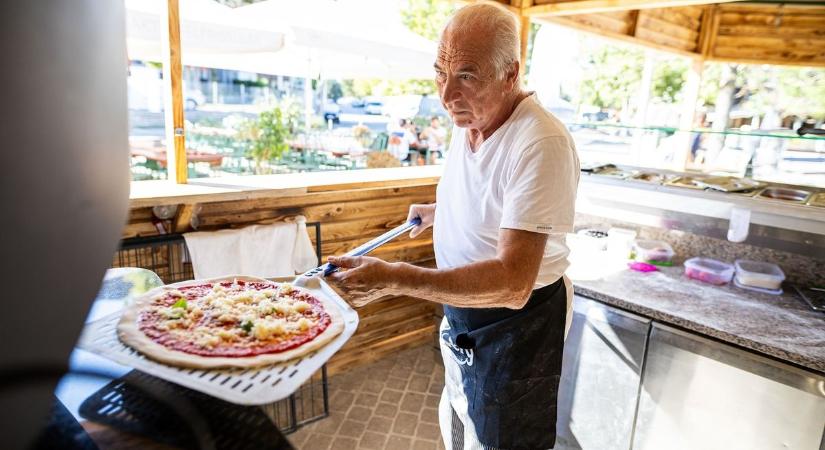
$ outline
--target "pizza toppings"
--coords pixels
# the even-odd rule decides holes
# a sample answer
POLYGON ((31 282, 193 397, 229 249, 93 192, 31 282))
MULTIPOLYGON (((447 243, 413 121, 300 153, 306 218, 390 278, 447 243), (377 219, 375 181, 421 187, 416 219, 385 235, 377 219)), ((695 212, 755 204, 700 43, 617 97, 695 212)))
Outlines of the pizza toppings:
POLYGON ((239 357, 282 352, 298 346, 313 339, 329 326, 331 319, 320 301, 307 292, 285 283, 267 282, 245 282, 240 279, 232 282, 212 283, 182 287, 156 295, 138 317, 138 328, 152 340, 171 349, 203 356, 222 356, 239 357))

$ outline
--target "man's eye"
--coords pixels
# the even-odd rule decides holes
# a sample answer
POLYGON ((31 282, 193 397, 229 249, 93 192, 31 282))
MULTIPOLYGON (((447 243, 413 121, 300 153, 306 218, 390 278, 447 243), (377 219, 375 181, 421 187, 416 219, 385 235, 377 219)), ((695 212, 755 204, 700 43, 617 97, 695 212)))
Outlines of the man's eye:
POLYGON ((471 75, 467 74, 463 74, 459 75, 459 78, 463 80, 469 80, 471 79, 471 75))

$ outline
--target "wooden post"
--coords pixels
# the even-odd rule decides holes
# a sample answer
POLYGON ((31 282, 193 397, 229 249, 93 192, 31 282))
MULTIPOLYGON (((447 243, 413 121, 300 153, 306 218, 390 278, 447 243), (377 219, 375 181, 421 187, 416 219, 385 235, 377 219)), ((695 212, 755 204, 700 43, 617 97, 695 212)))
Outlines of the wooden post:
POLYGON ((523 83, 525 82, 527 62, 531 20, 526 16, 520 16, 521 35, 520 38, 520 75, 523 83))
POLYGON ((167 153, 167 163, 168 179, 180 184, 187 183, 188 170, 185 146, 181 52, 179 0, 167 0, 168 4, 161 15, 162 45, 162 57, 165 111, 165 129, 167 153))
POLYGON ((680 117, 679 130, 683 137, 678 141, 679 145, 673 159, 673 170, 680 171, 684 171, 687 164, 693 139, 693 134, 687 131, 693 129, 696 108, 699 98, 699 93, 704 65, 704 59, 698 58, 692 61, 683 90, 684 94, 680 117))

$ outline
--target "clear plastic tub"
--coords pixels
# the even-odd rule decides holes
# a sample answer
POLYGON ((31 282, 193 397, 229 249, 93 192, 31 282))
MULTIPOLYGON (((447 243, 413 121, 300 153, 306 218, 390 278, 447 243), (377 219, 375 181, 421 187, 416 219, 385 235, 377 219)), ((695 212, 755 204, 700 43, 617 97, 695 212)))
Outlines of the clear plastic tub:
POLYGON ((633 247, 634 249, 635 257, 636 261, 663 263, 669 263, 672 261, 674 254, 672 247, 665 241, 642 239, 636 239, 633 247))
POLYGON ((724 285, 732 280, 735 270, 734 265, 724 262, 709 258, 699 257, 694 257, 684 262, 686 276, 704 282, 719 285, 724 285))
POLYGON ((771 263, 738 259, 735 261, 736 281, 743 287, 752 287, 766 290, 775 291, 781 289, 781 285, 785 278, 784 273, 778 265, 771 263))

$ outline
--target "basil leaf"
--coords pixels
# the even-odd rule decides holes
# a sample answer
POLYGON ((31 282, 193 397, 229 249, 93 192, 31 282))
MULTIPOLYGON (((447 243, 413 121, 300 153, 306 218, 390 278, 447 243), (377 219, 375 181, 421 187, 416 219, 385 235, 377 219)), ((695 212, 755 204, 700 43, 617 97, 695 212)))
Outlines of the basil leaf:
POLYGON ((252 321, 245 321, 241 326, 241 327, 246 333, 250 333, 253 327, 253 325, 252 321))
POLYGON ((187 303, 185 299, 181 299, 172 305, 172 308, 181 308, 185 310, 187 307, 187 303))

